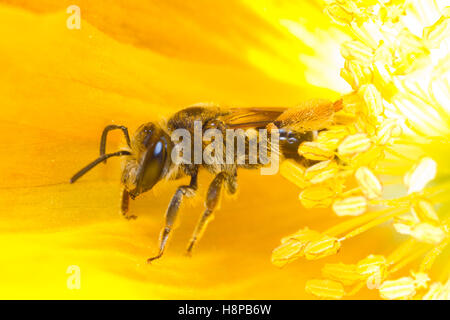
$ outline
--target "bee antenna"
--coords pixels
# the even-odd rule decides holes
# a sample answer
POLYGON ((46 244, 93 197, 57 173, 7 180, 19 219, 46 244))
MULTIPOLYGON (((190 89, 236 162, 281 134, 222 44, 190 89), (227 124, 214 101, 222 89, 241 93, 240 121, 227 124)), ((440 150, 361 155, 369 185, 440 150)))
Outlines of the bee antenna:
POLYGON ((111 157, 129 155, 131 155, 130 151, 122 150, 120 151, 108 154, 101 155, 101 156, 83 168, 78 172, 70 179, 70 183, 73 183, 97 165, 107 159, 111 157))

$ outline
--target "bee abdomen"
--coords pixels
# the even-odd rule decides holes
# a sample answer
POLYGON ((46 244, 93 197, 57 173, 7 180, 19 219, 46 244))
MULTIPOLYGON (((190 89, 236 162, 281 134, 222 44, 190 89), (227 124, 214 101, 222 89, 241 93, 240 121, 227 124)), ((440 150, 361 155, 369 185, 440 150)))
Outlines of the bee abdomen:
POLYGON ((308 141, 312 141, 314 137, 314 131, 300 132, 295 131, 287 129, 279 129, 279 141, 281 154, 286 158, 291 159, 297 160, 301 160, 301 157, 298 152, 299 145, 303 142, 308 141))

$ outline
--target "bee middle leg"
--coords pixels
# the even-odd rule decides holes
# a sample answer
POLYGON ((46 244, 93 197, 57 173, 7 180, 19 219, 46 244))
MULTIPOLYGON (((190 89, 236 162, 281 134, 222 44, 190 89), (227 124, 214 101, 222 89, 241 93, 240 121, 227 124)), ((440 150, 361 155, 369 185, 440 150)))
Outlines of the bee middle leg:
POLYGON ((191 254, 192 250, 196 243, 201 237, 206 229, 209 222, 213 219, 213 215, 214 211, 218 206, 220 199, 223 184, 225 182, 228 193, 233 194, 237 191, 236 175, 237 176, 235 171, 234 174, 229 174, 225 172, 218 173, 209 186, 205 203, 206 208, 201 217, 195 229, 187 248, 187 254, 191 254))
POLYGON ((165 225, 161 231, 160 235, 159 246, 159 251, 157 255, 148 259, 147 262, 148 263, 159 258, 163 255, 166 244, 174 224, 178 211, 180 205, 184 196, 189 197, 194 196, 197 189, 197 169, 191 177, 190 184, 178 187, 178 188, 171 200, 171 201, 166 212, 166 218, 165 225))

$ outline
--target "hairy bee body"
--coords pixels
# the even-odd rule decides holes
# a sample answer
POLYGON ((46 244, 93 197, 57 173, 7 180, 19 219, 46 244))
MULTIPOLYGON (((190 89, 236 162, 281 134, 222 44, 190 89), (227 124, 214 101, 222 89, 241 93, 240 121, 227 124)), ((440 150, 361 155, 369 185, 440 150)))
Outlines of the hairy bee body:
POLYGON ((221 192, 224 187, 228 193, 233 194, 237 189, 237 169, 255 169, 267 165, 267 159, 274 155, 302 162, 308 161, 300 157, 297 150, 301 142, 312 140, 319 130, 324 130, 332 123, 334 114, 341 108, 341 100, 334 103, 327 100, 314 100, 306 102, 295 108, 225 108, 214 106, 198 105, 179 110, 162 125, 150 122, 140 126, 131 140, 126 127, 114 125, 107 126, 103 132, 100 147, 100 157, 72 176, 71 182, 74 182, 95 166, 113 156, 127 156, 121 180, 123 186, 121 211, 126 218, 136 218, 132 215, 128 215, 129 200, 151 189, 155 184, 164 179, 176 180, 184 176, 190 176, 190 184, 179 186, 172 198, 166 213, 166 222, 161 232, 159 250, 158 254, 147 261, 151 261, 162 256, 183 198, 194 196, 197 189, 197 177, 200 169, 204 169, 215 176, 208 189, 205 204, 205 210, 198 223, 188 247, 189 253, 201 236, 218 205, 221 192), (115 129, 122 129, 130 149, 108 154, 105 153, 107 133, 115 129), (182 152, 182 157, 194 154, 194 158, 189 161, 175 162, 173 156, 179 152, 172 136, 181 130, 194 138, 182 152), (200 130, 201 136, 213 132, 220 134, 200 141, 198 146, 195 139, 200 130), (209 155, 199 162, 195 155, 199 148, 201 156, 209 155), (252 151, 257 151, 265 157, 253 157, 252 151), (216 148, 209 154, 210 149, 213 140, 216 148), (239 138, 243 139, 241 144, 242 150, 239 150, 239 138), (259 141, 256 150, 253 141, 259 141), (221 140, 217 137, 227 137, 221 140))

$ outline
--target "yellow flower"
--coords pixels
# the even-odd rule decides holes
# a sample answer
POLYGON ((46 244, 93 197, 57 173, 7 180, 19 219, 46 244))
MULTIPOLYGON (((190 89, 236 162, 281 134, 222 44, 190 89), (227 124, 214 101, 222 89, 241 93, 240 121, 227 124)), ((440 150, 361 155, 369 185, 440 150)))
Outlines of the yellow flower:
MULTIPOLYGON (((341 45, 341 54, 346 59, 340 75, 352 86, 352 92, 344 96, 344 109, 337 114, 334 126, 347 126, 347 135, 334 136, 330 131, 327 138, 319 140, 321 145, 327 145, 326 140, 331 140, 336 151, 336 161, 339 165, 334 175, 349 176, 343 189, 320 199, 320 204, 331 205, 338 216, 359 216, 331 227, 323 233, 338 238, 343 252, 347 241, 387 222, 393 222, 391 231, 408 236, 391 242, 390 251, 384 250, 382 255, 370 255, 357 263, 356 269, 363 278, 358 280, 352 265, 324 266, 323 276, 328 279, 321 282, 321 290, 312 290, 306 284, 306 290, 319 297, 330 298, 326 288, 327 281, 337 281, 349 287, 341 296, 357 294, 365 285, 368 289, 378 289, 381 298, 388 299, 431 298, 445 298, 449 287, 436 282, 427 294, 425 290, 432 274, 439 274, 438 278, 448 282, 449 273, 448 250, 449 237, 448 196, 450 191, 448 163, 450 154, 450 112, 448 105, 450 98, 450 7, 445 7, 444 1, 361 1, 329 0, 325 10, 332 19, 343 27, 352 38, 341 45), (413 276, 398 277, 410 269, 413 276), (355 188, 352 175, 358 184, 355 188), (434 263, 442 256, 440 263, 434 263), (354 114, 353 119, 347 115, 354 114)), ((315 183, 314 189, 325 188, 337 189, 328 183, 325 187, 315 183)), ((314 183, 315 176, 305 176, 305 183, 314 183)), ((283 176, 293 179, 289 171, 283 171, 283 176)), ((372 253, 371 247, 364 244, 366 253, 372 253)), ((336 285, 330 282, 330 290, 336 290, 336 285)), ((301 202, 306 208, 314 206, 301 202)))
MULTIPOLYGON (((0 87, 3 160, 0 165, 1 240, 4 245, 0 260, 1 298, 56 298, 213 299, 340 298, 355 295, 359 298, 409 298, 442 299, 449 295, 448 232, 449 153, 450 121, 448 109, 449 93, 449 12, 440 1, 316 1, 288 2, 268 0, 132 2, 80 1, 81 30, 66 28, 68 1, 7 1, 0 5, 0 17, 6 28, 0 28, 0 87), (336 114, 334 125, 318 134, 316 141, 300 146, 299 153, 319 163, 307 169, 289 160, 281 164, 281 176, 263 177, 254 172, 239 172, 240 195, 233 201, 225 201, 191 259, 182 254, 202 207, 201 201, 183 209, 181 222, 162 261, 147 266, 146 260, 155 250, 165 210, 176 184, 161 185, 154 191, 131 203, 131 210, 140 218, 129 223, 119 216, 119 163, 112 160, 78 183, 70 186, 67 179, 97 154, 99 133, 108 123, 124 124, 133 131, 140 124, 168 116, 176 110, 200 101, 239 106, 295 105, 309 98, 328 98, 335 101, 342 96, 344 108, 336 114), (70 289, 71 266, 79 267, 81 289, 70 289), (281 237, 289 234, 274 251, 270 262, 270 251, 281 237), (317 271, 316 259, 326 259, 321 273, 317 271)), ((119 135, 111 135, 110 150, 120 147, 119 135)), ((203 175, 200 182, 204 186, 211 178, 203 175)))

